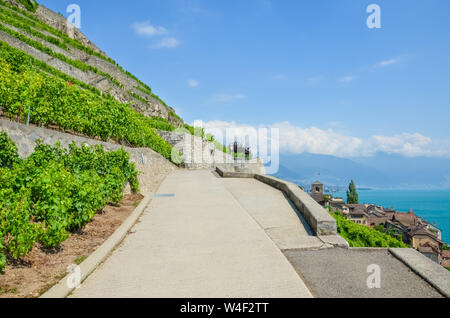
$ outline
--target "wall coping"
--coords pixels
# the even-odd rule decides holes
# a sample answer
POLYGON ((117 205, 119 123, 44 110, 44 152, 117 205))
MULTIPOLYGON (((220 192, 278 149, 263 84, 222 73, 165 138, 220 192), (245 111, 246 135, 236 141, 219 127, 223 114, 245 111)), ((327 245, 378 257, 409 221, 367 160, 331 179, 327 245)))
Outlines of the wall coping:
POLYGON ((410 268, 418 275, 431 285, 448 299, 450 296, 450 272, 446 269, 428 258, 414 249, 396 248, 390 248, 389 251, 391 254, 410 268))

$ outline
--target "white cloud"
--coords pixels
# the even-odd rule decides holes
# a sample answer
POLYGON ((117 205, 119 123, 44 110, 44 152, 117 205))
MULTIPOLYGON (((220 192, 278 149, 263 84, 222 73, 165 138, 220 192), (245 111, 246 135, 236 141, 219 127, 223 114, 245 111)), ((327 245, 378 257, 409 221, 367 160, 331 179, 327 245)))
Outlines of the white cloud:
POLYGON ((396 64, 399 62, 399 59, 387 59, 389 60, 385 60, 380 62, 376 64, 376 67, 385 67, 396 64))
POLYGON ((135 31, 136 33, 140 35, 151 36, 155 36, 165 34, 167 33, 167 31, 164 27, 158 26, 154 26, 149 22, 151 21, 145 21, 143 22, 137 22, 133 23, 132 27, 135 31))
MULTIPOLYGON (((373 136, 365 139, 340 133, 332 129, 323 130, 316 127, 304 128, 294 125, 288 122, 282 122, 267 126, 264 128, 278 128, 280 136, 279 144, 281 153, 307 153, 331 155, 346 158, 366 156, 372 156, 379 152, 402 155, 408 157, 416 157, 420 156, 433 157, 450 157, 450 139, 446 140, 435 140, 418 133, 405 133, 389 136, 373 136)), ((240 139, 262 126, 256 126, 220 121, 210 121, 203 124, 207 132, 214 134, 216 132, 224 129, 228 129, 240 139)), ((227 140, 228 144, 234 140, 227 140)))
POLYGON ((246 97, 245 95, 241 94, 219 94, 213 97, 213 101, 218 102, 230 102, 236 100, 245 99, 246 97))
POLYGON ((339 82, 342 83, 350 83, 356 80, 356 77, 354 76, 346 76, 339 78, 339 82))
POLYGON ((442 144, 434 141, 430 138, 417 133, 412 134, 408 133, 403 133, 392 136, 373 136, 372 141, 377 147, 378 151, 395 154, 401 154, 409 157, 426 156, 444 156, 449 153, 449 148, 441 148, 442 144))
POLYGON ((132 24, 132 28, 134 29, 137 34, 142 35, 149 37, 159 37, 166 36, 161 39, 161 38, 150 47, 153 49, 174 48, 180 45, 180 41, 173 37, 168 35, 169 33, 167 29, 161 26, 155 26, 150 23, 150 21, 145 21, 143 22, 136 22, 132 24))
POLYGON ((181 44, 180 41, 175 38, 171 37, 166 37, 161 40, 155 45, 153 47, 154 49, 169 48, 175 48, 179 46, 181 44))
POLYGON ((327 130, 322 130, 316 127, 306 128, 295 126, 288 122, 282 122, 270 126, 280 128, 280 151, 290 153, 301 153, 305 152, 317 154, 324 154, 342 157, 347 157, 354 156, 363 145, 363 140, 355 137, 342 135, 336 132, 331 129, 327 130))
POLYGON ((199 82, 198 81, 193 79, 188 79, 190 80, 186 80, 188 81, 186 82, 189 87, 194 88, 199 86, 199 82))

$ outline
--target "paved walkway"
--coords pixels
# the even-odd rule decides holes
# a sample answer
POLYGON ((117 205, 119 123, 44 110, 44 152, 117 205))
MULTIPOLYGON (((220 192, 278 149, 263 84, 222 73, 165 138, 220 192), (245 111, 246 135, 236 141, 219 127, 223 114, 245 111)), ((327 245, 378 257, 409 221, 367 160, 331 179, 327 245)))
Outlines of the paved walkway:
POLYGON ((81 286, 71 297, 185 297, 192 298, 229 297, 237 298, 302 297, 311 297, 311 294, 292 266, 279 249, 299 237, 308 238, 307 230, 295 216, 295 211, 280 192, 253 180, 229 180, 217 178, 209 171, 186 171, 178 170, 168 176, 159 189, 158 194, 171 194, 175 196, 153 199, 136 226, 122 244, 81 286), (279 234, 282 228, 289 228, 296 238, 291 239, 279 234))
POLYGON ((314 296, 320 298, 443 298, 440 294, 430 285, 405 265, 390 254, 387 249, 345 249, 335 248, 324 250, 310 251, 290 250, 285 252, 286 256, 301 274, 314 296), (380 272, 380 288, 367 288, 367 281, 372 272, 368 272, 368 267, 373 264, 379 266, 380 272))
POLYGON ((223 184, 239 203, 260 226, 278 247, 282 250, 309 248, 319 248, 325 245, 317 236, 312 236, 312 232, 302 215, 282 192, 274 189, 254 179, 247 179, 232 178, 228 179, 220 179, 223 184))

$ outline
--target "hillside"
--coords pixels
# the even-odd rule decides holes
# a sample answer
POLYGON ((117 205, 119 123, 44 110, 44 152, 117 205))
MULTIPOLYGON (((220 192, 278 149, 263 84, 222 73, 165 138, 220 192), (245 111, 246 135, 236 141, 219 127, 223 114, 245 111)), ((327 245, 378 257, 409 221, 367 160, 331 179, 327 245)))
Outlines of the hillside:
POLYGON ((149 86, 141 81, 123 68, 103 52, 77 29, 68 24, 63 16, 37 4, 34 0, 0 0, 0 41, 24 52, 33 58, 72 78, 74 83, 84 88, 110 95, 119 102, 129 104, 132 108, 149 117, 157 116, 166 119, 175 126, 182 126, 183 122, 176 114, 173 108, 169 106, 154 93, 149 86))

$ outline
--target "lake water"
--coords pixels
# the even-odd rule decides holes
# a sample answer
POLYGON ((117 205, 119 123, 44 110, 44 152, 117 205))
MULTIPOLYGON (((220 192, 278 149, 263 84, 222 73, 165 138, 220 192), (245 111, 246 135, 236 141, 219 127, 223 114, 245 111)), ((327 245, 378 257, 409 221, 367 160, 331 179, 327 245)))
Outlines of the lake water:
MULTIPOLYGON (((364 203, 380 205, 386 208, 393 208, 401 212, 408 212, 411 208, 419 216, 431 223, 436 222, 437 226, 442 230, 442 239, 448 244, 450 244, 450 190, 358 190, 360 203, 364 203)), ((342 192, 332 193, 336 197, 343 197, 346 201, 346 193, 342 192)))

